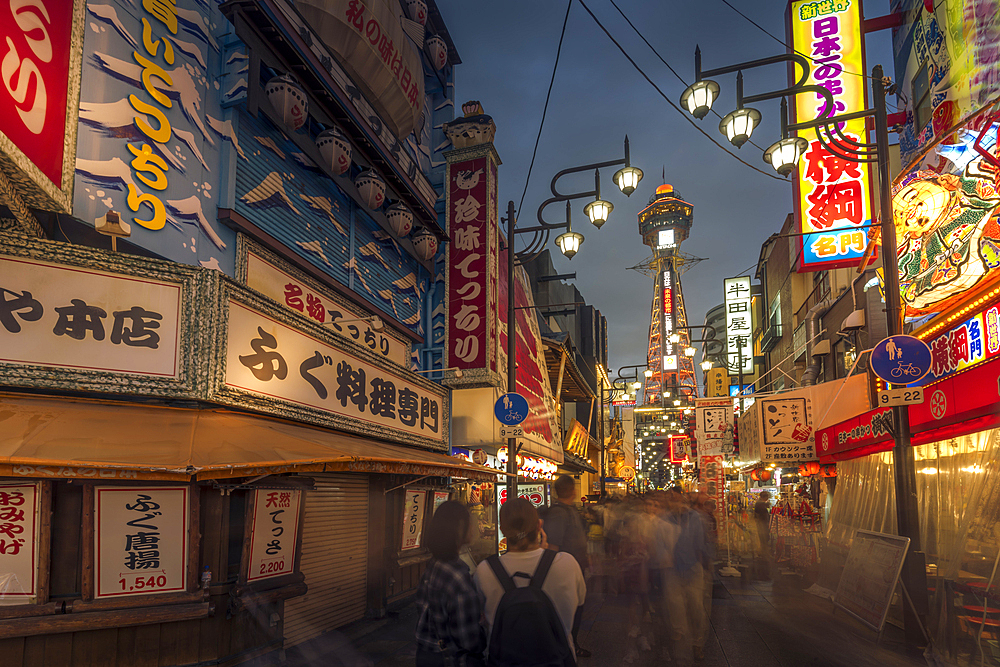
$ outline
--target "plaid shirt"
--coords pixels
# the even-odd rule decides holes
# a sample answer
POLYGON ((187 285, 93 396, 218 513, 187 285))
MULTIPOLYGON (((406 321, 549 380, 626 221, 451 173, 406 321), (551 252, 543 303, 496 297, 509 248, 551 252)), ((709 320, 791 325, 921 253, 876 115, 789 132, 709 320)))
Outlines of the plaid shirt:
POLYGON ((416 641, 420 648, 435 652, 445 649, 461 657, 457 664, 465 665, 464 654, 481 656, 486 646, 485 632, 480 623, 482 615, 482 604, 468 568, 461 560, 439 561, 435 559, 424 575, 417 592, 417 603, 421 610, 416 630, 416 641))

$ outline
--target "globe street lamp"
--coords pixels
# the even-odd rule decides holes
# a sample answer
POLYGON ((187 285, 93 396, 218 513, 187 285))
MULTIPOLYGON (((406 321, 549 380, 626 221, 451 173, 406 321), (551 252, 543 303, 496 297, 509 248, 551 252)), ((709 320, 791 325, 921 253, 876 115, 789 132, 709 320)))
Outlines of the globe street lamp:
POLYGON ((720 89, 719 85, 715 81, 707 80, 698 80, 692 84, 682 93, 681 100, 681 105, 691 113, 696 119, 701 119, 708 114, 714 101, 718 97, 720 89))

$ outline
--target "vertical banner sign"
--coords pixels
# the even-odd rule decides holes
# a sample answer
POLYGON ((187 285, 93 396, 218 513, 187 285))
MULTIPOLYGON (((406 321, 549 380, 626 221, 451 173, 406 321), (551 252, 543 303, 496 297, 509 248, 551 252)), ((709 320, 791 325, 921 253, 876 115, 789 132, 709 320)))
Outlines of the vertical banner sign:
POLYGON ((185 591, 187 587, 187 561, 189 518, 189 487, 96 487, 95 492, 95 598, 185 591))
POLYGON ((463 378, 448 381, 450 386, 489 386, 494 384, 497 372, 497 236, 495 157, 491 143, 447 153, 446 201, 448 230, 452 240, 447 249, 447 367, 463 369, 463 378))
MULTIPOLYGON (((800 228, 801 257, 798 272, 807 272, 858 265, 864 253, 867 241, 865 226, 872 223, 871 176, 868 164, 851 162, 834 155, 824 148, 811 129, 799 134, 809 141, 809 148, 799 162, 797 169, 795 206, 800 228)), ((793 48, 811 59, 811 73, 806 83, 825 87, 833 96, 835 107, 830 115, 856 112, 866 109, 866 86, 860 0, 793 1, 790 6, 790 29, 793 48)), ((794 97, 794 122, 807 122, 819 117, 825 108, 824 98, 814 94, 801 94, 794 97)), ((847 138, 863 143, 867 141, 865 118, 841 123, 841 130, 847 138)))
POLYGON ((29 604, 34 602, 37 576, 37 536, 38 490, 35 484, 0 485, 0 605, 29 604))
POLYGON ((724 279, 724 286, 726 313, 727 345, 727 363, 729 370, 729 375, 752 374, 754 370, 753 352, 751 336, 753 328, 751 314, 751 276, 724 279))
POLYGON ((294 569, 301 490, 258 490, 254 492, 252 526, 251 530, 247 577, 248 582, 277 577, 291 573, 294 569))
POLYGON ((76 148, 76 127, 79 110, 80 66, 82 55, 85 1, 79 0, 48 1, 12 0, 3 3, 0 12, 0 50, 3 55, 0 70, 0 165, 15 185, 18 193, 29 205, 48 210, 70 211, 76 148))
POLYGON ((722 397, 729 395, 729 388, 728 375, 725 368, 712 368, 706 375, 707 397, 722 397))
POLYGON ((402 541, 401 550, 417 549, 421 544, 422 528, 424 517, 424 509, 427 495, 425 491, 416 489, 406 489, 404 503, 402 535, 402 541))
MULTIPOLYGON (((675 316, 674 311, 673 284, 671 267, 662 272, 662 322, 663 360, 662 371, 674 371, 671 375, 675 378, 678 368, 678 356, 670 337, 674 332, 674 322, 675 316)), ((666 381, 665 386, 674 383, 666 381)))

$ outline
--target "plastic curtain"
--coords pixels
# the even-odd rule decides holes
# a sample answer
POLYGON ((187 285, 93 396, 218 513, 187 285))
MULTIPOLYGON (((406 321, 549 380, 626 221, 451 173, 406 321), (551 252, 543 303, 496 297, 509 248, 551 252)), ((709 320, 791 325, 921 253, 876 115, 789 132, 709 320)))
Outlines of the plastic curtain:
MULTIPOLYGON (((977 639, 983 607, 1000 608, 1000 576, 995 576, 994 569, 1000 550, 1000 428, 914 447, 922 548, 927 558, 930 601, 929 628, 934 638, 935 653, 951 664, 979 664, 980 653, 977 639)), ((892 453, 886 452, 838 463, 838 480, 827 532, 828 542, 832 548, 848 549, 856 529, 896 534, 896 517, 892 453)), ((995 628, 987 624, 982 640, 987 657, 998 647, 995 628)))

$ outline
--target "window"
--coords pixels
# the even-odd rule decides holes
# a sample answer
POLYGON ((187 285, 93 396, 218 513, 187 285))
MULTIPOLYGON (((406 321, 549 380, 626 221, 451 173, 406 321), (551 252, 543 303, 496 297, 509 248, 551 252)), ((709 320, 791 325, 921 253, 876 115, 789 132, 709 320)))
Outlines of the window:
POLYGON ((911 87, 913 105, 915 121, 915 133, 919 134, 926 124, 930 121, 932 113, 930 84, 929 79, 928 63, 926 60, 915 74, 912 80, 911 87))

